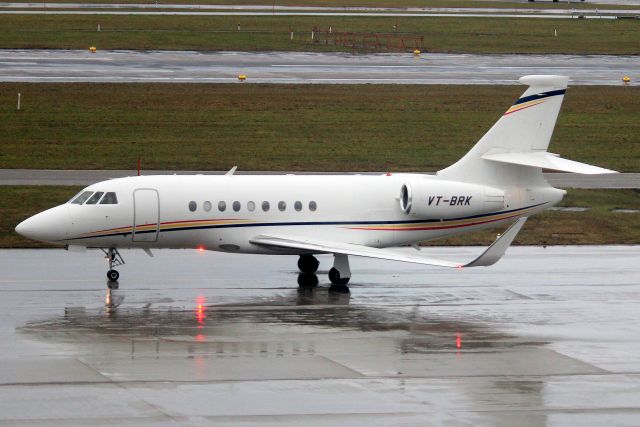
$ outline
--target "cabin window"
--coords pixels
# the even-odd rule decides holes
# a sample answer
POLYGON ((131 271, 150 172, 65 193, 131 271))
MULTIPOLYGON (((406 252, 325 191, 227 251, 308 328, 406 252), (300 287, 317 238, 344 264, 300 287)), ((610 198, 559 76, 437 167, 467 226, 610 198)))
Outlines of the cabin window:
POLYGON ((194 201, 190 201, 188 205, 188 207, 191 212, 195 212, 197 208, 197 203, 194 201))
POLYGON ((239 201, 234 201, 232 205, 233 210, 236 212, 240 211, 241 207, 241 205, 239 201))
POLYGON ((209 212, 211 210, 212 206, 211 202, 210 201, 206 201, 204 202, 203 203, 203 207, 204 211, 209 212))
POLYGON ((251 201, 247 202, 247 209, 251 212, 253 212, 254 211, 256 206, 254 201, 251 201))
POLYGON ((118 204, 118 201, 115 192, 107 192, 104 196, 100 202, 101 205, 108 204, 118 204))
POLYGON ((302 202, 298 201, 297 200, 294 204, 294 209, 299 212, 302 210, 302 202))
POLYGON ((310 201, 309 204, 309 210, 312 211, 316 211, 317 207, 317 203, 314 201, 310 201))
POLYGON ((80 205, 84 203, 93 193, 92 191, 86 191, 84 192, 83 192, 71 201, 72 204, 76 204, 80 205))
POLYGON ((101 197, 103 196, 104 192, 97 192, 92 195, 86 202, 87 205, 92 205, 97 204, 101 197))
POLYGON ((270 205, 268 201, 263 201, 262 204, 262 209, 264 212, 268 212, 270 208, 270 205))
POLYGON ((218 204, 218 209, 220 212, 224 212, 226 209, 226 202, 222 201, 221 200, 218 204))
POLYGON ((285 211, 286 209, 286 202, 282 201, 281 200, 278 204, 278 207, 279 211, 285 211))

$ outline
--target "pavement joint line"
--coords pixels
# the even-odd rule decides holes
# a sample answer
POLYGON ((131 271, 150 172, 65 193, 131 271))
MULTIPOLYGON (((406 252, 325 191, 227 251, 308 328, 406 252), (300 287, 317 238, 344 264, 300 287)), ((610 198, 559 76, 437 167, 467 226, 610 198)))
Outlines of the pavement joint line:
MULTIPOLYGON (((216 379, 194 380, 169 380, 165 379, 151 380, 121 380, 99 381, 61 381, 39 382, 14 382, 0 383, 0 388, 19 386, 38 386, 43 387, 61 385, 87 385, 106 386, 115 385, 178 384, 182 385, 189 384, 195 385, 206 384, 249 383, 284 382, 307 382, 336 381, 348 380, 361 382, 386 380, 409 381, 413 382, 424 380, 453 380, 461 378, 481 379, 490 378, 527 379, 575 377, 582 377, 633 376, 640 375, 640 371, 622 372, 612 372, 607 371, 591 373, 576 373, 522 374, 483 374, 435 375, 412 375, 408 377, 401 375, 367 375, 354 377, 340 376, 330 377, 322 376, 303 378, 305 377, 269 379, 216 379)), ((453 351, 450 353, 470 354, 464 351, 453 351)))

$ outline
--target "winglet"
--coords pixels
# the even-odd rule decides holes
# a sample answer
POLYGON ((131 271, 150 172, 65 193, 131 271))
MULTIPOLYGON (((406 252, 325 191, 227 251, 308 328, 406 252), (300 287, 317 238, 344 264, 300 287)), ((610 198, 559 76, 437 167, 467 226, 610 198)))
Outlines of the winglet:
POLYGON ((489 266, 495 264, 505 253, 523 226, 527 219, 527 217, 520 218, 513 224, 499 237, 477 258, 469 263, 460 267, 466 267, 489 266))

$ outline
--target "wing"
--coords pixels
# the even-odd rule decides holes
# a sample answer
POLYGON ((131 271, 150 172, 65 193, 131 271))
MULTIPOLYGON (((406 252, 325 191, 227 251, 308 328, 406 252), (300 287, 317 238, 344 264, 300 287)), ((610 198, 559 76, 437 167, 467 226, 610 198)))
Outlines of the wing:
POLYGON ((328 253, 349 255, 420 264, 452 268, 483 266, 493 265, 502 257, 528 218, 524 217, 519 219, 513 224, 488 248, 477 258, 470 262, 464 263, 410 255, 391 249, 382 249, 348 243, 324 241, 315 239, 290 237, 291 236, 260 235, 251 239, 251 243, 262 246, 285 249, 295 249, 317 253, 328 253))

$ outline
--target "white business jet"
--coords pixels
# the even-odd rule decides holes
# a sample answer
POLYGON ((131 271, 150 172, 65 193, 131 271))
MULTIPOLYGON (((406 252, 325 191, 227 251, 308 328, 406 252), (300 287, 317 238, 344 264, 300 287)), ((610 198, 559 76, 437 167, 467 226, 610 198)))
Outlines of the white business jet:
POLYGON ((319 264, 315 254, 333 254, 333 266, 329 272, 332 290, 348 293, 347 283, 351 277, 348 256, 358 256, 452 268, 490 266, 499 260, 529 217, 558 203, 567 192, 551 187, 544 179, 542 169, 591 174, 614 173, 609 170, 561 158, 547 151, 568 82, 567 76, 524 76, 519 81, 529 87, 469 152, 455 164, 432 175, 417 174, 347 175, 234 175, 235 167, 224 176, 187 175, 137 176, 103 181, 86 188, 68 202, 33 216, 18 225, 15 230, 26 238, 65 245, 69 248, 101 248, 109 260, 109 288, 117 288, 119 273, 113 268, 124 263, 118 248, 141 248, 150 254, 152 248, 184 248, 242 253, 299 255, 298 266, 302 273, 314 274, 319 264), (509 223, 513 223, 483 254, 468 263, 429 258, 391 248, 448 236, 509 223))

